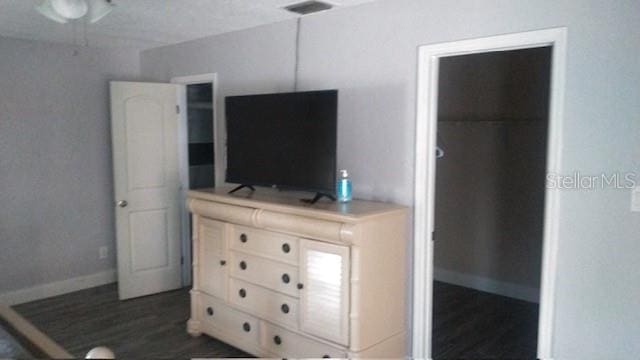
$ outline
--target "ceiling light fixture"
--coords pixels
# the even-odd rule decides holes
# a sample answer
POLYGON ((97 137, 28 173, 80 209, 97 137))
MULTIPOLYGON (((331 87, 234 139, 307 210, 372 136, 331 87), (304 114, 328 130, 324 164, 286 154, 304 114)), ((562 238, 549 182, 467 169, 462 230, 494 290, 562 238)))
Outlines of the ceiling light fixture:
POLYGON ((88 7, 87 3, 83 0, 46 0, 51 2, 51 5, 55 11, 61 16, 67 19, 73 20, 78 19, 84 16, 88 11, 88 7))
POLYGON ((95 23, 111 12, 115 6, 111 0, 83 0, 44 0, 41 4, 36 6, 36 10, 46 17, 54 21, 61 23, 66 23, 70 20, 73 20, 81 18, 88 14, 88 22, 95 23))

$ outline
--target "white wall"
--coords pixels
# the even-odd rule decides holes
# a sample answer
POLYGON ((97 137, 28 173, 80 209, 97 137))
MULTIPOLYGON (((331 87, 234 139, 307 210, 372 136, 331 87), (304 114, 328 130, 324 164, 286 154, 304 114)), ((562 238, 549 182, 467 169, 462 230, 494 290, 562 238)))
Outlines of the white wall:
MULTIPOLYGON (((640 67, 638 63, 640 3, 632 0, 615 1, 525 0, 448 1, 442 0, 384 0, 375 3, 306 17, 302 21, 300 59, 300 89, 336 88, 340 90, 338 165, 349 169, 353 176, 355 196, 412 204, 415 124, 417 51, 419 45, 562 26, 568 27, 568 63, 563 144, 563 169, 567 174, 577 170, 587 173, 626 171, 640 172, 640 101, 640 67)), ((640 296, 640 214, 629 212, 631 192, 624 190, 566 191, 561 194, 560 242, 553 347, 556 358, 627 358, 640 352, 640 312, 637 307, 640 296)), ((219 72, 221 96, 292 89, 294 21, 277 24, 144 52, 142 56, 142 74, 149 79, 168 81, 172 76, 219 72)))
POLYGON ((101 50, 12 39, 0 37, 0 205, 0 297, 11 293, 6 302, 54 293, 58 289, 71 290, 87 282, 104 281, 113 275, 115 253, 109 113, 109 80, 129 80, 137 78, 139 71, 139 53, 126 50, 101 50), (109 246, 109 258, 98 261, 98 248, 102 246, 109 246), (40 285, 80 277, 77 281, 58 283, 53 288, 40 285), (85 278, 96 273, 104 274, 97 277, 85 278))

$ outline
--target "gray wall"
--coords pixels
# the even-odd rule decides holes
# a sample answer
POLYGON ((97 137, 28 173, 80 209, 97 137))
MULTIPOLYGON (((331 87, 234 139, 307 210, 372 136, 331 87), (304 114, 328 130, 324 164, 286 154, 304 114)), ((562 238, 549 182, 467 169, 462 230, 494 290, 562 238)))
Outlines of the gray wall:
POLYGON ((143 78, 154 81, 169 81, 172 77, 193 74, 218 73, 218 89, 215 89, 217 100, 215 106, 217 122, 215 132, 215 165, 216 181, 219 185, 224 182, 226 158, 225 141, 224 96, 288 91, 292 90, 294 79, 295 22, 284 22, 273 25, 264 26, 247 31, 234 32, 167 47, 150 50, 141 58, 142 68, 146 69, 143 78))
MULTIPOLYGON (((637 28, 640 23, 640 2, 629 0, 611 2, 556 0, 490 0, 484 1, 384 0, 370 4, 306 17, 302 20, 300 58, 300 89, 336 88, 340 89, 338 163, 353 174, 355 196, 391 200, 411 206, 413 194, 417 45, 563 26, 568 28, 568 49, 562 169, 569 174, 578 169, 586 174, 623 171, 640 172, 640 118, 640 73, 637 28)), ((640 313, 637 300, 640 296, 640 240, 640 213, 630 213, 630 191, 608 189, 596 191, 565 191, 561 194, 560 237, 553 347, 556 358, 626 358, 640 352, 640 313)), ((167 81, 173 76, 217 72, 220 77, 220 96, 292 89, 295 22, 285 22, 274 25, 147 51, 142 54, 142 74, 149 79, 167 81)))
MULTIPOLYGON (((540 284, 543 229, 547 133, 551 48, 535 48, 522 50, 450 57, 441 60, 439 77, 438 140, 445 153, 437 162, 435 230, 436 234, 434 267, 459 274, 528 287, 534 295, 540 284)), ((439 276, 436 270, 436 279, 443 281, 453 281, 439 276)), ((460 284, 477 288, 479 284, 460 284)))
POLYGON ((0 293, 101 272, 115 267, 115 247, 112 199, 112 173, 110 141, 108 81, 118 79, 136 79, 139 72, 139 56, 137 52, 122 50, 101 50, 4 38, 0 37, 0 205, 0 293), (98 260, 98 248, 102 246, 108 246, 111 254, 106 260, 98 260), (75 48, 79 54, 73 56, 75 48))

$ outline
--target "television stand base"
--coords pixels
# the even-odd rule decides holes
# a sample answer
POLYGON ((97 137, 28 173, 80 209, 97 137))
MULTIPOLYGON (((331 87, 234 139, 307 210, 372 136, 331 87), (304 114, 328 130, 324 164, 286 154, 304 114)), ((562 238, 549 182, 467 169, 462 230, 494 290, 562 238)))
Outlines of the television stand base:
POLYGON ((337 200, 336 199, 335 197, 329 194, 323 193, 316 193, 315 197, 312 199, 302 199, 299 201, 309 204, 314 204, 321 199, 321 198, 326 197, 333 201, 337 200))
POLYGON ((251 185, 242 184, 233 189, 228 192, 228 194, 232 194, 244 188, 249 188, 252 192, 255 191, 255 188, 251 185))

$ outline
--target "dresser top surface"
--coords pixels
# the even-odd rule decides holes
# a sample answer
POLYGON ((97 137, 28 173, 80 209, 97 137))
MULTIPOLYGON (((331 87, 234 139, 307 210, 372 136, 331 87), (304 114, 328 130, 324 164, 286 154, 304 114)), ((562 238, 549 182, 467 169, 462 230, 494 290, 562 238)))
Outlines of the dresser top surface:
POLYGON ((214 201, 221 203, 257 208, 307 216, 313 214, 344 221, 359 221, 370 217, 398 211, 406 211, 407 207, 395 204, 375 201, 356 200, 346 203, 341 203, 324 198, 313 204, 304 203, 300 199, 308 199, 314 196, 310 193, 290 191, 280 191, 268 188, 257 188, 253 192, 247 189, 243 189, 233 194, 228 194, 232 187, 215 188, 192 190, 188 191, 188 198, 214 201))

